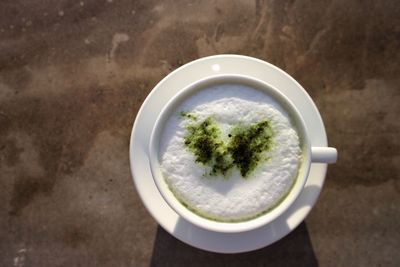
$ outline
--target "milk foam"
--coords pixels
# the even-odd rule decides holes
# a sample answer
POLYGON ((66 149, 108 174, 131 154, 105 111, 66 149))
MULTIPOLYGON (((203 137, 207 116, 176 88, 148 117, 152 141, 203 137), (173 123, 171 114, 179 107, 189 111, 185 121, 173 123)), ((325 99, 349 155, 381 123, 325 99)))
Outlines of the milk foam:
POLYGON ((299 138, 295 129, 291 124, 288 114, 277 102, 262 92, 246 86, 235 84, 224 84, 215 86, 202 90, 186 99, 167 122, 163 131, 160 147, 160 154, 162 173, 169 186, 177 198, 192 210, 205 217, 221 221, 242 221, 259 215, 271 209, 287 195, 295 181, 301 158, 301 151, 299 138), (206 173, 210 173, 210 167, 195 162, 195 156, 185 147, 184 139, 188 132, 186 128, 189 122, 178 115, 181 110, 195 115, 198 121, 202 121, 209 117, 220 127, 222 140, 227 141, 229 132, 235 125, 257 123, 263 120, 268 120, 272 126, 273 136, 271 149, 262 156, 269 159, 260 162, 256 169, 244 180, 238 169, 233 169, 228 177, 214 177, 205 176, 206 173))

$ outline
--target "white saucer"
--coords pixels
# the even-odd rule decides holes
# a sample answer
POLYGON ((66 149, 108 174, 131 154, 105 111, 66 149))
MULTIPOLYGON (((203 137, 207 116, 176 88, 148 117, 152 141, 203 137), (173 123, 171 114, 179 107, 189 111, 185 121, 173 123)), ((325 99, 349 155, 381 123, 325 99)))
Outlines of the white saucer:
POLYGON ((315 203, 323 186, 327 169, 327 164, 312 164, 309 177, 302 193, 290 208, 273 222, 261 228, 247 232, 234 234, 218 233, 205 230, 191 224, 178 216, 167 204, 158 191, 151 175, 148 157, 149 138, 154 124, 161 110, 168 100, 181 89, 195 81, 216 74, 241 74, 251 76, 267 82, 288 96, 303 115, 310 138, 312 146, 327 146, 326 132, 320 115, 313 101, 302 87, 286 73, 269 63, 250 57, 235 55, 219 55, 199 59, 183 66, 172 72, 159 83, 147 97, 137 115, 132 131, 130 143, 130 162, 133 179, 137 190, 145 206, 158 223, 167 231, 175 237, 184 242, 195 247, 213 252, 230 253, 245 252, 258 249, 271 244, 282 238, 296 228, 306 217, 315 203))

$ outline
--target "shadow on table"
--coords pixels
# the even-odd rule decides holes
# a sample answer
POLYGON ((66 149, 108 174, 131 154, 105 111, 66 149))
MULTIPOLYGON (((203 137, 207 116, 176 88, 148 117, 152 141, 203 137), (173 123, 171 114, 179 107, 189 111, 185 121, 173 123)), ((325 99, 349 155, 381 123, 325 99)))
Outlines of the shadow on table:
POLYGON ((202 266, 200 267, 227 266, 231 267, 234 266, 242 267, 251 266, 301 266, 314 267, 318 265, 309 236, 306 224, 303 222, 291 233, 279 241, 267 247, 251 252, 235 254, 221 254, 204 251, 190 246, 178 240, 168 233, 163 228, 158 227, 151 260, 150 267, 187 266, 202 266))

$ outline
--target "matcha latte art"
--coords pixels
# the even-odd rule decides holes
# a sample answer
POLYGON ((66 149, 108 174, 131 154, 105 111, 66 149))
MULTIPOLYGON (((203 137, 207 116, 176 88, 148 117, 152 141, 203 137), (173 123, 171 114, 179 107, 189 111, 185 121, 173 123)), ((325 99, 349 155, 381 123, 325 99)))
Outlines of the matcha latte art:
POLYGON ((168 120, 163 130, 160 146, 160 157, 162 173, 167 184, 177 199, 189 209, 201 216, 218 221, 229 222, 245 221, 264 214, 280 203, 288 194, 295 182, 301 161, 301 146, 298 134, 287 113, 275 100, 261 91, 239 84, 222 84, 209 87, 192 95, 181 104, 168 120))

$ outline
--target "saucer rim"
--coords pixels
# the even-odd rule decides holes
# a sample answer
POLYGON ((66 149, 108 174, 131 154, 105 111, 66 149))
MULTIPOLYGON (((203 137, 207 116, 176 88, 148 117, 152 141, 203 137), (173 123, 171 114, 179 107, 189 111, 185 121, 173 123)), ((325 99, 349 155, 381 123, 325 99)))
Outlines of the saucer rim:
MULTIPOLYGON (((184 65, 172 72, 161 80, 154 88, 143 103, 136 117, 132 130, 130 142, 130 164, 132 176, 136 189, 144 205, 157 222, 168 232, 180 240, 188 244, 201 249, 215 252, 230 253, 244 252, 258 249, 273 243, 285 236, 297 227, 306 217, 315 203, 323 186, 327 168, 327 164, 312 164, 309 177, 306 183, 314 186, 317 190, 312 191, 312 195, 307 196, 303 201, 305 205, 294 210, 288 211, 276 219, 276 224, 279 220, 287 223, 286 229, 280 230, 275 234, 266 235, 272 229, 266 230, 268 228, 275 227, 274 222, 263 227, 246 232, 229 234, 231 236, 239 236, 245 240, 244 236, 252 236, 257 237, 251 243, 245 242, 241 244, 233 246, 228 242, 221 242, 228 245, 222 246, 219 241, 216 245, 211 242, 205 242, 208 234, 209 239, 231 239, 227 234, 217 233, 202 229, 199 231, 198 227, 184 221, 168 206, 169 211, 165 210, 166 203, 159 203, 157 208, 152 200, 148 195, 147 189, 142 186, 141 181, 139 177, 148 175, 150 173, 138 173, 138 168, 136 161, 137 157, 147 157, 146 152, 142 150, 142 155, 138 155, 134 153, 137 147, 143 147, 147 148, 148 144, 138 144, 138 139, 145 139, 146 133, 142 132, 149 128, 149 121, 144 122, 142 118, 147 117, 145 113, 149 105, 154 105, 151 101, 161 101, 154 99, 156 93, 161 90, 166 83, 178 79, 182 72, 199 67, 212 66, 216 64, 220 64, 226 67, 227 61, 236 61, 244 64, 248 63, 258 65, 259 69, 247 70, 258 74, 261 68, 266 73, 285 77, 286 81, 290 83, 298 89, 297 93, 301 92, 304 101, 308 102, 305 108, 314 115, 313 121, 306 117, 304 119, 313 132, 317 132, 317 139, 318 143, 311 142, 313 146, 327 146, 326 134, 322 119, 314 103, 311 98, 306 92, 293 78, 283 71, 271 64, 256 58, 238 55, 218 55, 198 59, 184 65), (179 223, 187 224, 179 229, 179 223), (142 127, 145 122, 148 127, 142 127), (254 233, 259 231, 260 235, 254 233), (215 235, 221 235, 216 238, 215 235), (198 243, 199 239, 203 240, 198 243)), ((238 65, 235 72, 235 65, 233 68, 226 73, 248 75, 260 80, 260 78, 241 72, 238 65)), ((205 77, 213 75, 211 68, 202 70, 209 73, 205 77)), ((273 85, 282 92, 282 86, 273 85)), ((295 104, 298 99, 289 97, 295 104)), ((153 181, 153 188, 160 194, 157 189, 153 181)), ((300 196, 292 206, 295 206, 296 202, 300 201, 300 196)), ((165 105, 169 99, 163 99, 165 105)), ((160 195, 158 196, 165 202, 160 195)), ((163 106, 159 107, 160 111, 163 106)))

